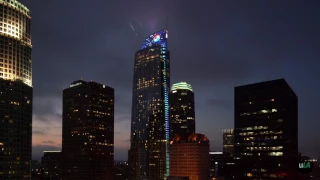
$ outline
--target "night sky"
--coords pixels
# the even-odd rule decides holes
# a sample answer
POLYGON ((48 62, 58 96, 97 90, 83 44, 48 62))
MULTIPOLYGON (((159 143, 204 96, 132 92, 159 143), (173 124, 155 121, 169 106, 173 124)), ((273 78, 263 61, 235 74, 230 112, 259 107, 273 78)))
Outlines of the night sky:
POLYGON ((211 0, 199 2, 192 0, 96 0, 92 1, 76 0, 21 0, 31 11, 32 21, 34 109, 33 116, 33 157, 38 160, 44 150, 61 150, 62 115, 62 89, 69 87, 70 83, 79 79, 98 82, 115 88, 116 96, 115 103, 115 160, 126 160, 129 147, 132 87, 134 55, 139 48, 144 38, 156 31, 166 27, 166 18, 169 32, 168 47, 171 52, 171 83, 186 81, 192 85, 195 93, 196 109, 196 131, 207 135, 211 142, 212 150, 222 151, 222 129, 233 128, 233 110, 234 86, 280 78, 285 78, 299 98, 299 149, 305 156, 320 157, 319 109, 320 91, 319 79, 320 51, 320 0, 303 1, 287 0, 279 1, 263 0, 241 1, 211 0))

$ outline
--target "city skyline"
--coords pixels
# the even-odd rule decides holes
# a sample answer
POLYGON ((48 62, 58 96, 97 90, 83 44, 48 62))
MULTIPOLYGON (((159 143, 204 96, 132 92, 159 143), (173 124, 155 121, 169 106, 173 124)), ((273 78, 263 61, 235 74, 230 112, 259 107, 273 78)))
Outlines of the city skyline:
POLYGON ((317 4, 310 2, 304 6, 300 4, 279 2, 268 2, 234 3, 230 6, 223 2, 217 2, 198 4, 183 1, 183 7, 178 1, 161 4, 149 2, 143 2, 151 8, 146 10, 130 2, 125 6, 121 6, 119 2, 100 3, 85 5, 79 0, 75 5, 71 2, 57 2, 25 1, 20 1, 29 8, 33 19, 32 30, 33 38, 33 83, 34 89, 33 146, 34 157, 39 159, 41 150, 52 150, 61 149, 61 133, 62 89, 68 86, 69 82, 82 78, 105 84, 114 88, 116 93, 115 104, 115 159, 126 160, 129 147, 131 110, 133 53, 140 47, 141 40, 150 34, 165 27, 165 19, 168 18, 169 41, 169 48, 172 53, 171 57, 172 83, 186 81, 192 84, 195 94, 197 125, 196 131, 207 135, 210 140, 212 149, 222 151, 222 129, 233 128, 233 90, 235 86, 281 78, 285 78, 295 91, 299 99, 299 129, 300 151, 305 155, 315 157, 320 148, 312 144, 311 137, 320 137, 317 131, 318 123, 316 113, 319 85, 312 83, 319 74, 316 68, 320 63, 316 61, 319 56, 317 49, 320 41, 317 33, 319 28, 317 4), (74 12, 82 11, 91 8, 96 10, 88 14, 70 13, 70 6, 74 7, 74 12), (114 18, 116 7, 128 9, 114 18), (200 12, 193 13, 193 18, 186 18, 189 12, 194 9, 200 12), (59 14, 53 13, 57 7, 62 8, 59 14), (115 69, 120 65, 120 70, 115 69), (82 35, 87 33, 88 37, 82 35))

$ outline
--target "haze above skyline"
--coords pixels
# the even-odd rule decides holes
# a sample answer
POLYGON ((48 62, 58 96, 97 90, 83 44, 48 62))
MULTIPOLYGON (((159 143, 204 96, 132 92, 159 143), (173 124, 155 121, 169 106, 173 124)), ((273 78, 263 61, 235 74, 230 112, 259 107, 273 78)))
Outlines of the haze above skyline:
POLYGON ((205 1, 196 3, 192 0, 154 1, 97 0, 91 3, 81 0, 61 1, 20 0, 31 10, 32 23, 34 108, 33 117, 33 157, 38 160, 44 150, 61 150, 62 115, 62 89, 69 87, 70 83, 81 78, 87 81, 92 80, 115 88, 115 160, 126 160, 129 147, 131 112, 131 104, 134 54, 148 35, 165 27, 167 18, 169 31, 168 48, 171 53, 171 83, 185 81, 191 84, 195 93, 196 119, 196 132, 206 134, 211 143, 212 150, 222 151, 222 129, 233 128, 233 108, 234 86, 280 78, 285 78, 299 98, 299 147, 304 156, 319 157, 320 145, 313 140, 320 138, 320 123, 317 113, 320 97, 320 86, 316 77, 320 76, 319 66, 320 48, 320 11, 320 2, 315 0, 304 1, 205 1))

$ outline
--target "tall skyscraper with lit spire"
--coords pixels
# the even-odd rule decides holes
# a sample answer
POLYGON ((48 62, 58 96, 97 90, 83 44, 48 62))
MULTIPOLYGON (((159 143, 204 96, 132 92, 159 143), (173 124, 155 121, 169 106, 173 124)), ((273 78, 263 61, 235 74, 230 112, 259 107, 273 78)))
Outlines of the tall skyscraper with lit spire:
POLYGON ((169 150, 170 130, 169 113, 170 69, 169 52, 167 48, 167 42, 168 34, 167 30, 162 30, 148 36, 143 42, 140 50, 135 53, 133 88, 132 109, 131 134, 131 147, 129 151, 129 156, 130 176, 131 180, 139 180, 143 179, 156 180, 162 180, 169 175, 169 150))
POLYGON ((185 82, 180 82, 172 85, 171 90, 170 96, 170 100, 171 106, 170 104, 171 114, 170 112, 171 120, 171 137, 174 137, 174 135, 187 135, 195 133, 195 110, 194 93, 191 85, 185 82))
POLYGON ((0 179, 10 179, 22 180, 31 179, 31 173, 30 169, 32 142, 32 97, 33 93, 32 82, 32 67, 31 52, 32 48, 31 41, 31 31, 30 33, 31 19, 29 9, 16 0, 0 0, 0 179))

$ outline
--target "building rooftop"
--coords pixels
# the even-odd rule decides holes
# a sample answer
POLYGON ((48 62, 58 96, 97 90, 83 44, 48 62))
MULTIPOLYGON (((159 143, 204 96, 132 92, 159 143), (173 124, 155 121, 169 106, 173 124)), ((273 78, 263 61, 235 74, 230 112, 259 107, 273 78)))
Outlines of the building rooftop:
POLYGON ((204 135, 203 134, 195 133, 196 134, 182 135, 176 135, 173 137, 171 142, 169 143, 172 144, 189 143, 201 143, 206 144, 208 143, 209 145, 209 142, 208 138, 204 135))
POLYGON ((171 89, 172 93, 174 93, 178 90, 184 89, 185 90, 193 91, 192 86, 189 84, 185 82, 178 82, 180 83, 176 83, 172 85, 171 89))

